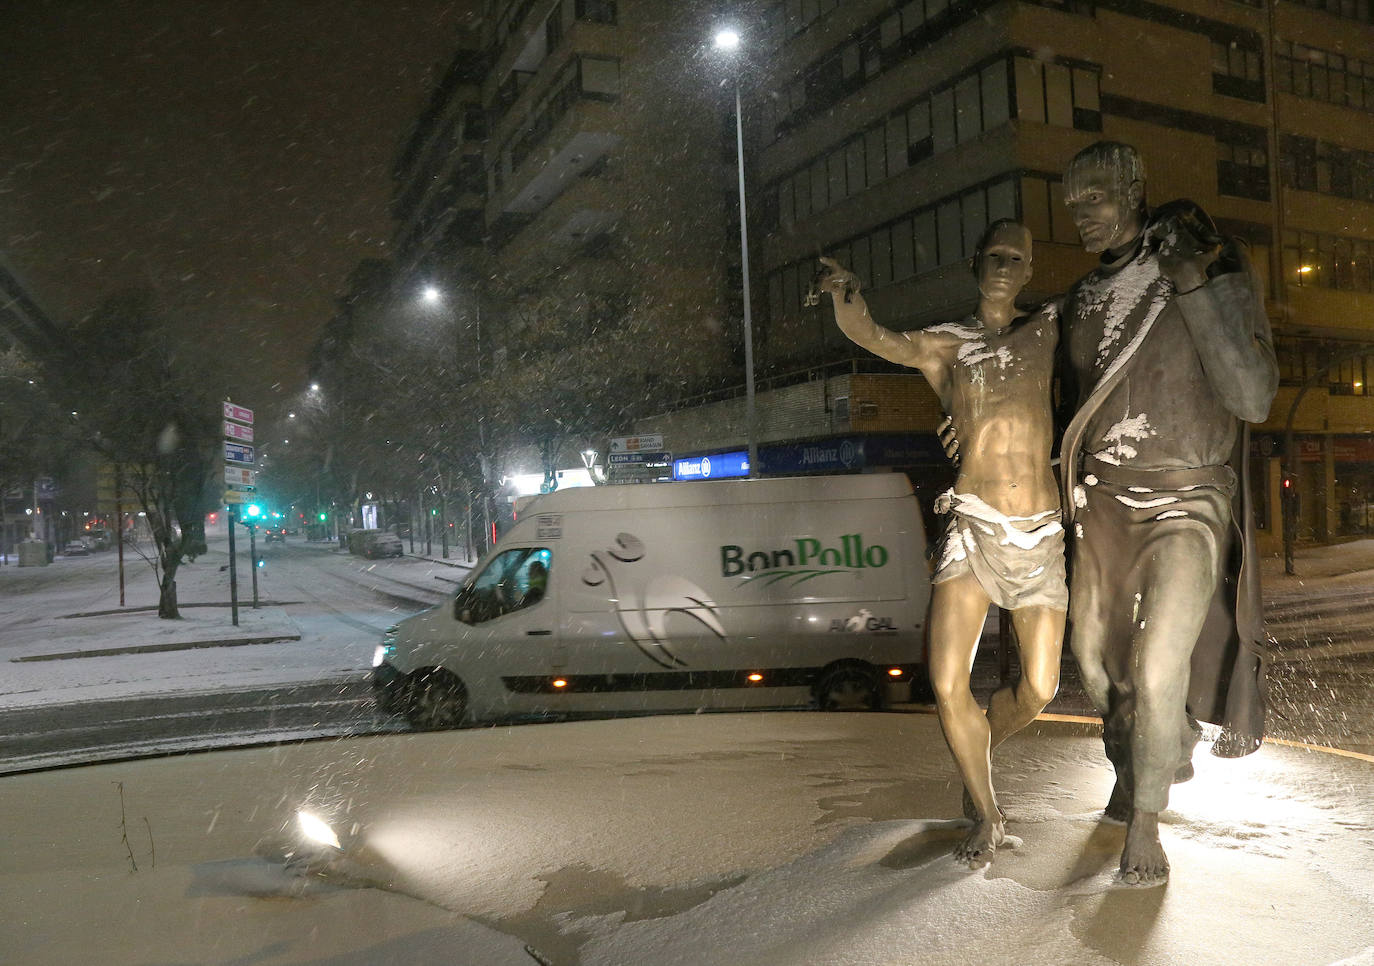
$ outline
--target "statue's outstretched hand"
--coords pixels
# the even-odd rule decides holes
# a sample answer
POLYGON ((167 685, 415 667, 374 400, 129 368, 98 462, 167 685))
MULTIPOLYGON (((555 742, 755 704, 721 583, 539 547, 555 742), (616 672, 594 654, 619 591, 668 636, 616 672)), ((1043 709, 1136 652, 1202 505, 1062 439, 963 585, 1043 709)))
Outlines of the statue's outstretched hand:
POLYGON ((960 461, 959 448, 959 442, 951 416, 946 415, 937 428, 937 434, 946 455, 956 468, 960 461))
POLYGON ((857 276, 842 267, 835 259, 821 256, 818 260, 820 264, 812 280, 811 291, 808 295, 808 304, 818 304, 820 293, 827 292, 835 299, 850 302, 853 294, 859 293, 860 285, 857 276))

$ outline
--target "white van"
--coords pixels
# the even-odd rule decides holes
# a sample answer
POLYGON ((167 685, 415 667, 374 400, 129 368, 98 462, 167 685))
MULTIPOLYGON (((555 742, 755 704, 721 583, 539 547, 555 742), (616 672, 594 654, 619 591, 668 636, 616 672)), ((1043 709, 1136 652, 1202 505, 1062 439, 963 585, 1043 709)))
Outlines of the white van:
POLYGON ((374 685, 383 709, 403 713, 418 727, 443 727, 507 716, 768 707, 878 707, 888 687, 923 678, 923 634, 930 591, 922 519, 908 479, 892 474, 585 487, 535 497, 518 512, 517 522, 473 571, 452 601, 407 619, 389 629, 374 658, 374 685))

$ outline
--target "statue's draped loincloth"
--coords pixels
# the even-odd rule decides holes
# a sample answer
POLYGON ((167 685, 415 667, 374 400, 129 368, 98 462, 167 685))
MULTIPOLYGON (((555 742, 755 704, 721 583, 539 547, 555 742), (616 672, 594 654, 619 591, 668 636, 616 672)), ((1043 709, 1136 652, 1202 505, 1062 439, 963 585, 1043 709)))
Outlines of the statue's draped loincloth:
POLYGON ((971 573, 994 604, 1008 611, 1036 605, 1066 611, 1068 596, 1065 574, 1063 528, 1058 510, 1047 510, 1029 517, 1010 517, 975 496, 957 493, 951 488, 936 501, 936 510, 947 517, 933 584, 971 573))

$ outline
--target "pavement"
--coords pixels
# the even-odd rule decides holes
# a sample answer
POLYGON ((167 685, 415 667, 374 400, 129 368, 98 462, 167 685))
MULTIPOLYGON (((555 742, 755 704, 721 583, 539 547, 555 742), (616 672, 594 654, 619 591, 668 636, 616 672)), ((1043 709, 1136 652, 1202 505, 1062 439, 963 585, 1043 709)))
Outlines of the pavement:
POLYGON ((1279 745, 1234 762, 1198 752, 1198 777, 1176 788, 1160 828, 1173 868, 1167 886, 1129 886, 1115 872, 1124 830, 1100 818, 1112 777, 1093 727, 1041 721, 1006 743, 994 763, 1010 836, 990 865, 971 868, 951 860, 951 849, 968 831, 959 814, 959 785, 935 719, 930 715, 779 713, 660 717, 349 739, 179 756, 14 776, 0 780, 0 824, 9 831, 0 858, 0 948, 15 966, 80 963, 96 951, 104 964, 183 963, 632 966, 871 966, 920 962, 924 966, 1177 966, 1374 964, 1374 890, 1367 873, 1374 763, 1279 745), (312 844, 301 834, 300 810, 325 822, 336 843, 312 844))

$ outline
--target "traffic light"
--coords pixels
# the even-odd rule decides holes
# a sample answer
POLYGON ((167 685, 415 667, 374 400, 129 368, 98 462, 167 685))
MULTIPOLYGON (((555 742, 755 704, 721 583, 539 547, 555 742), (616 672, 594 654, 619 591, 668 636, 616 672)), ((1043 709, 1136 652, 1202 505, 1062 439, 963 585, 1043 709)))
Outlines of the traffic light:
POLYGON ((318 519, 321 523, 327 521, 327 513, 322 511, 318 513, 318 519))
POLYGON ((256 519, 261 516, 262 510, 260 506, 256 504, 249 504, 245 509, 246 516, 256 519))

